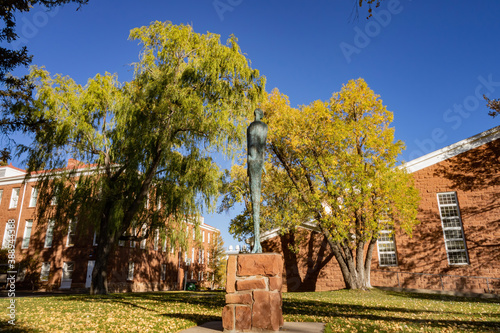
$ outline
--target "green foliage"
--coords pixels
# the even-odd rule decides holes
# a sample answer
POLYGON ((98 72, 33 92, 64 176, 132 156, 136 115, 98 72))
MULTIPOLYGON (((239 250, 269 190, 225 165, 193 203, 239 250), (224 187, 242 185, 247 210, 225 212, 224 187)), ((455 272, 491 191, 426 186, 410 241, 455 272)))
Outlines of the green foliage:
POLYGON ((225 286, 226 266, 227 261, 224 246, 224 242, 222 237, 219 233, 215 233, 212 239, 209 250, 210 256, 209 269, 213 272, 213 276, 212 289, 216 286, 225 286))
MULTIPOLYGON (((8 73, 21 65, 25 67, 31 63, 32 57, 25 46, 20 49, 11 49, 10 44, 18 39, 15 29, 16 25, 15 14, 18 13, 29 12, 35 5, 40 5, 50 9, 57 6, 69 3, 76 3, 80 6, 87 3, 89 0, 20 0, 16 1, 2 1, 2 17, 4 26, 0 30, 0 40, 7 42, 0 47, 0 84, 2 87, 0 90, 1 103, 3 107, 2 114, 0 120, 0 131, 4 137, 2 138, 9 142, 9 134, 18 131, 28 133, 32 131, 37 125, 42 120, 31 117, 17 117, 16 114, 10 112, 10 109, 16 106, 29 104, 31 100, 33 86, 30 85, 27 76, 21 77, 14 77, 8 73)), ((10 156, 10 150, 8 146, 0 152, 2 163, 6 163, 10 156)))
POLYGON ((154 228, 160 228, 171 246, 185 246, 184 226, 187 218, 198 215, 203 205, 210 209, 214 207, 220 188, 222 174, 210 155, 213 151, 221 151, 228 155, 241 145, 245 118, 262 97, 265 79, 250 67, 233 36, 223 45, 218 35, 212 34, 201 35, 194 32, 190 26, 177 26, 167 22, 154 22, 149 26, 133 29, 129 38, 139 41, 143 48, 132 81, 122 84, 112 74, 97 75, 81 87, 70 78, 59 75, 52 76, 42 68, 33 67, 30 76, 37 92, 36 99, 31 106, 12 110, 23 115, 45 120, 36 128, 34 143, 23 148, 29 155, 28 161, 29 171, 37 173, 40 189, 39 220, 56 217, 56 222, 77 218, 79 227, 85 228, 92 224, 100 233, 98 255, 103 242, 111 246, 118 237, 138 238, 133 235, 119 236, 145 224, 148 237, 154 228), (82 162, 73 168, 64 168, 68 156, 82 162), (50 205, 53 195, 58 197, 56 208, 50 205), (78 178, 73 178, 83 167, 85 171, 78 178), (170 226, 165 230, 166 220, 170 226), (52 172, 37 172, 42 169, 52 172))
MULTIPOLYGON (((267 174, 263 176, 263 194, 262 223, 263 230, 279 227, 282 233, 296 228, 305 222, 313 221, 328 239, 337 259, 345 260, 346 267, 350 265, 354 268, 353 252, 360 258, 366 244, 373 246, 380 230, 399 226, 409 234, 417 222, 416 217, 419 198, 411 176, 402 168, 396 166, 397 158, 403 147, 403 143, 399 141, 394 142, 394 130, 389 127, 392 115, 362 79, 350 81, 327 102, 316 101, 307 106, 291 108, 287 97, 274 90, 260 107, 265 111, 264 121, 269 125, 267 174)), ((221 209, 229 209, 236 202, 245 202, 245 211, 232 221, 231 231, 241 237, 250 234, 248 187, 243 165, 235 165, 231 171, 231 182, 226 185, 226 195, 221 209)), ((359 272, 358 276, 364 276, 363 272, 359 272)))

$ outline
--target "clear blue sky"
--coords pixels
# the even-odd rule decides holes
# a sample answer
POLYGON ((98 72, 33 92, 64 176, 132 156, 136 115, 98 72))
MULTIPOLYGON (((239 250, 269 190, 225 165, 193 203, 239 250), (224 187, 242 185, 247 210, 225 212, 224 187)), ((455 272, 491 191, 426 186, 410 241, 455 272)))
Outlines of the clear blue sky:
MULTIPOLYGON (((25 16, 16 15, 21 45, 26 45, 34 57, 32 63, 45 66, 50 72, 68 75, 81 84, 98 73, 118 73, 120 81, 130 80, 132 74, 129 64, 138 60, 139 45, 128 40, 129 30, 156 20, 191 24, 198 33, 219 33, 224 41, 231 33, 238 37, 240 45, 254 67, 267 77, 267 92, 275 87, 289 96, 292 106, 307 104, 315 100, 326 100, 348 80, 363 77, 393 113, 397 139, 404 141, 408 147, 401 158, 407 161, 499 125, 499 120, 489 117, 482 94, 495 98, 500 97, 499 37, 500 33, 500 2, 495 0, 472 1, 384 0, 373 19, 366 20, 366 7, 361 8, 358 19, 352 16, 355 0, 285 0, 262 1, 238 0, 181 0, 113 1, 91 0, 77 12, 72 4, 47 12, 37 7, 25 16)), ((205 221, 221 230, 227 246, 237 244, 227 232, 230 218, 239 212, 235 211, 229 215, 205 214, 205 221)), ((222 161, 222 167, 230 168, 230 161, 222 161)))

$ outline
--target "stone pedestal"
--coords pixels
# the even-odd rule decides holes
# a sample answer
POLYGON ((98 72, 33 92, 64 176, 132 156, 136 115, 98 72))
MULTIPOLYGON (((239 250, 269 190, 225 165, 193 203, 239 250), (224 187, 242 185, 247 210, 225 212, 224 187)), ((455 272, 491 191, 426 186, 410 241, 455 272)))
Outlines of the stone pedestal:
POLYGON ((245 254, 229 255, 227 266, 226 303, 222 313, 224 332, 251 332, 278 331, 283 325, 281 288, 283 264, 282 255, 274 253, 264 253, 260 254, 245 254))

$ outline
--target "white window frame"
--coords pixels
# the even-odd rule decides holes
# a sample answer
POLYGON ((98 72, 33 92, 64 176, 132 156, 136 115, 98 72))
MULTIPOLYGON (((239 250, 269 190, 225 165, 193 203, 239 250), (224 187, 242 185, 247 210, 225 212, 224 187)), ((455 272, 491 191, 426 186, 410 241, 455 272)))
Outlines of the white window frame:
POLYGON ((134 279, 134 275, 135 263, 133 262, 129 262, 128 264, 128 268, 127 281, 132 281, 134 279))
POLYGON ((36 187, 32 187, 32 189, 30 199, 28 208, 29 207, 36 207, 37 200, 38 196, 38 188, 36 187))
POLYGON ((2 245, 2 249, 8 249, 10 244, 9 240, 10 236, 9 233, 9 225, 7 222, 5 225, 4 235, 2 245))
POLYGON ((12 191, 10 200, 9 209, 13 209, 17 208, 19 199, 20 188, 13 188, 12 191))
POLYGON ((166 252, 167 250, 167 237, 165 234, 164 242, 162 248, 162 252, 166 252))
POLYGON ((165 281, 166 279, 166 264, 162 264, 161 267, 161 281, 165 281))
POLYGON ((52 247, 54 231, 55 221, 56 220, 50 219, 47 224, 47 228, 45 238, 44 244, 44 248, 50 248, 52 247))
POLYGON ((50 262, 43 262, 42 264, 40 276, 40 280, 43 281, 48 281, 50 272, 50 262))
POLYGON ((206 242, 205 241, 205 231, 202 231, 202 243, 206 242))
MULTIPOLYGON (((136 241, 130 240, 130 246, 131 248, 135 248, 136 246, 136 241)), ((136 236, 137 234, 137 228, 133 228, 132 231, 132 236, 136 236)))
MULTIPOLYGON (((146 244, 147 240, 145 237, 144 239, 140 241, 140 249, 146 249, 146 244)), ((141 235, 143 238, 146 234, 147 232, 147 226, 145 225, 143 225, 141 229, 141 235)))
POLYGON ((194 264, 195 260, 194 262, 195 254, 195 250, 193 247, 192 250, 191 262, 194 264))
POLYGON ((21 248, 24 249, 28 249, 32 231, 33 225, 33 220, 26 220, 25 223, 25 227, 22 241, 21 248))
POLYGON ((196 236, 195 232, 195 228, 194 227, 192 228, 193 238, 191 239, 195 240, 196 236))
POLYGON ((398 261, 396 245, 395 240, 395 236, 392 228, 387 228, 379 232, 379 239, 377 239, 377 249, 379 261, 379 266, 383 267, 398 266, 398 261), (392 247, 392 249, 388 249, 385 247, 392 247))
POLYGON ((62 280, 63 281, 71 281, 74 270, 74 265, 75 263, 71 261, 67 261, 63 263, 62 280))
POLYGON ((3 194, 3 189, 0 189, 0 205, 2 200, 3 194))
POLYGON ((155 229, 154 242, 154 250, 157 251, 158 251, 159 247, 159 229, 157 228, 155 229))
POLYGON ((444 239, 448 262, 449 265, 469 265, 469 259, 467 246, 464 233, 459 204, 456 192, 442 192, 437 194, 437 198, 444 239), (453 256, 458 253, 465 254, 465 258, 466 262, 453 262, 453 256), (447 238, 447 231, 457 233, 462 237, 460 238, 447 238), (457 214, 453 216, 444 216, 443 213, 446 209, 451 213, 454 208, 457 214), (451 248, 451 243, 457 244, 461 243, 463 247, 462 249, 451 248), (448 222, 454 223, 452 221, 454 219, 455 225, 451 226, 445 224, 448 222), (444 196, 448 196, 451 201, 447 202, 444 196))
POLYGON ((201 264, 202 262, 202 251, 200 248, 198 251, 199 258, 198 256, 198 264, 201 264))
POLYGON ((205 252, 204 248, 201 252, 201 264, 204 264, 205 262, 205 252))
POLYGON ((74 239, 76 235, 76 223, 78 222, 70 220, 69 222, 68 229, 67 237, 66 242, 66 247, 73 247, 75 244, 74 239))
POLYGON ((207 243, 210 243, 210 234, 212 233, 208 232, 207 233, 207 243))

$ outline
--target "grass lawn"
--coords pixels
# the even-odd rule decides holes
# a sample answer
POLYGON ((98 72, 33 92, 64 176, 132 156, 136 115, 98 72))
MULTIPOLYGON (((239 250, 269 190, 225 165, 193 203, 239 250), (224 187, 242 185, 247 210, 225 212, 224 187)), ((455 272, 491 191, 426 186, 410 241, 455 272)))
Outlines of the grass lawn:
MULTIPOLYGON (((285 293, 283 297, 283 309, 285 321, 314 321, 327 323, 327 332, 500 332, 500 299, 480 299, 374 290, 369 292, 341 290, 332 292, 302 293, 285 293)), ((113 294, 106 296, 72 295, 16 298, 16 326, 7 325, 7 308, 9 300, 5 298, 0 300, 0 331, 19 332, 76 332, 80 331, 109 332, 176 332, 209 321, 219 320, 224 302, 224 292, 157 292, 148 293, 113 294)))

